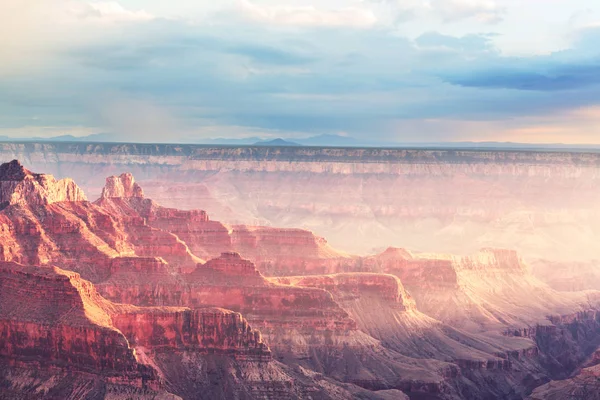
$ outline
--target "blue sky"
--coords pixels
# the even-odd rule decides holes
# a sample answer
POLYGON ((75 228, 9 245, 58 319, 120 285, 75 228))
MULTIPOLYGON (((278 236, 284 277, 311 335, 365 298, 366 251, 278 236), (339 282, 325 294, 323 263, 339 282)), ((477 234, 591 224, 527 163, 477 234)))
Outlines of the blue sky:
POLYGON ((328 0, 314 1, 268 0, 174 1, 152 0, 90 1, 68 0, 3 0, 0 5, 0 35, 11 40, 0 48, 0 135, 23 136, 83 135, 100 132, 115 132, 132 141, 186 141, 220 137, 304 137, 320 134, 341 134, 372 142, 501 141, 548 143, 600 143, 600 4, 593 0, 328 0))

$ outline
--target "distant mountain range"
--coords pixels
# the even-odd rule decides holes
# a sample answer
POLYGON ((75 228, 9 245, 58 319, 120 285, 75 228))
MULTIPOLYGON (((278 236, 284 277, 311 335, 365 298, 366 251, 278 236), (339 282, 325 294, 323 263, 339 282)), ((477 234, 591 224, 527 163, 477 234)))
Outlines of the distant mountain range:
MULTIPOLYGON (((352 137, 330 134, 324 134, 305 138, 286 138, 264 139, 259 137, 237 138, 226 138, 192 139, 184 142, 188 144, 223 145, 232 146, 262 146, 285 147, 305 146, 324 147, 379 147, 422 148, 450 148, 471 149, 542 150, 576 150, 585 151, 600 150, 600 145, 594 144, 572 144, 554 143, 544 144, 488 141, 484 142, 465 141, 458 142, 380 142, 359 140, 352 137)), ((7 142, 121 142, 132 142, 122 138, 122 135, 107 133, 98 133, 85 136, 62 135, 48 138, 35 137, 19 138, 4 136, 0 136, 0 141, 7 142)))
POLYGON ((259 146, 273 146, 277 147, 288 146, 303 146, 300 144, 295 142, 287 141, 283 139, 279 138, 276 139, 267 141, 259 141, 255 143, 254 144, 254 145, 259 146))
MULTIPOLYGON (((341 146, 345 147, 360 146, 369 146, 369 143, 362 143, 351 137, 327 134, 326 134, 304 138, 292 138, 286 139, 280 138, 272 139, 263 139, 256 137, 237 139, 218 138, 214 139, 205 139, 197 143, 210 144, 233 145, 249 145, 272 146, 341 146)), ((381 144, 372 144, 370 146, 378 146, 381 144)))
MULTIPOLYGON (((356 139, 344 136, 325 134, 306 138, 299 138, 285 139, 281 138, 269 139, 263 139, 259 137, 252 137, 235 139, 229 138, 223 138, 191 139, 186 142, 190 144, 240 145, 281 146, 359 146, 357 145, 367 146, 367 143, 359 143, 356 139)), ((72 142, 128 142, 122 135, 107 133, 98 133, 85 136, 62 135, 48 138, 34 137, 24 137, 19 138, 4 136, 0 136, 0 141, 13 141, 17 142, 28 141, 72 142)))

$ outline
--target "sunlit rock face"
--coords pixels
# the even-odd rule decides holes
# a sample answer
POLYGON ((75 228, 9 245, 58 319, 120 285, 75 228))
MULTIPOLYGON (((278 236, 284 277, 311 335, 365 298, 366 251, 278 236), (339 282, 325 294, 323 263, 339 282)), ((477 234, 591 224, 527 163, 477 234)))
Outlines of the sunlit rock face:
POLYGON ((51 175, 35 174, 24 168, 17 159, 0 166, 0 207, 6 207, 10 205, 25 205, 34 206, 45 205, 60 202, 86 201, 86 198, 82 190, 70 179, 57 180, 51 175))
MULTIPOLYGON (((39 188, 33 182, 33 196, 26 196, 0 209, 0 381, 10 397, 29 396, 47 387, 55 398, 68 398, 75 393, 97 396, 108 391, 122 397, 147 398, 210 398, 279 399, 283 398, 366 399, 411 398, 452 399, 522 399, 547 382, 570 377, 580 369, 592 366, 600 343, 599 292, 592 290, 584 292, 560 292, 534 276, 527 258, 515 250, 487 246, 467 254, 424 252, 389 246, 370 254, 335 249, 324 237, 305 229, 244 224, 216 219, 207 207, 190 210, 161 206, 129 173, 120 173, 105 180, 101 196, 92 203, 70 190, 39 188)), ((346 164, 356 157, 375 157, 366 153, 289 152, 292 165, 313 162, 303 158, 346 164)), ((16 162, 0 166, 7 181, 57 182, 44 175, 31 173, 16 162)), ((228 158, 216 150, 209 156, 231 162, 253 175, 256 164, 243 151, 228 158)), ((296 171, 266 160, 260 170, 265 174, 296 171)), ((196 162, 212 165, 206 149, 194 155, 196 162)), ((330 169, 310 173, 351 173, 346 167, 330 165, 330 169)), ((384 151, 376 156, 392 163, 399 154, 384 151)), ((174 161, 166 155, 162 160, 166 172, 174 161)), ((417 155, 435 160, 440 154, 424 152, 417 155)), ((378 166, 355 166, 359 173, 378 166)), ((547 163, 543 156, 527 162, 547 163)), ((495 163, 509 163, 491 156, 495 163)), ((417 157, 408 151, 403 157, 417 157)))
POLYGON ((105 185, 101 194, 101 198, 131 198, 133 197, 140 198, 144 197, 142 189, 135 181, 133 176, 129 173, 124 173, 119 176, 112 176, 107 178, 105 185))

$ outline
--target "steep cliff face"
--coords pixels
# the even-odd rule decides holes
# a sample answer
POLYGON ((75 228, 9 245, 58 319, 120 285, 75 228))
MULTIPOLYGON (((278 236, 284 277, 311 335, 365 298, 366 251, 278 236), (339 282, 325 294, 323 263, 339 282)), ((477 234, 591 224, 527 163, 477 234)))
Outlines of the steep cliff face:
POLYGON ((331 272, 340 259, 349 258, 330 247, 324 238, 317 237, 312 232, 299 229, 288 229, 237 225, 229 227, 218 221, 211 221, 204 210, 185 211, 162 207, 152 200, 143 198, 143 192, 130 173, 118 176, 108 177, 102 196, 96 203, 105 208, 113 210, 117 214, 124 214, 137 221, 143 221, 154 228, 169 232, 176 236, 187 245, 192 253, 202 258, 218 257, 223 252, 235 251, 252 260, 267 274, 290 273, 301 273, 305 271, 331 272), (135 192, 134 196, 127 194, 135 192))
MULTIPOLYGON (((152 200, 144 197, 141 187, 135 183, 132 174, 123 174, 119 177, 113 176, 108 178, 101 198, 94 203, 117 214, 126 216, 131 232, 134 226, 147 226, 172 234, 187 245, 190 253, 205 259, 217 257, 224 252, 236 251, 257 264, 264 273, 274 275, 305 273, 309 271, 316 273, 334 272, 340 263, 348 261, 350 257, 333 249, 324 238, 316 236, 310 231, 302 230, 240 225, 229 227, 218 221, 210 220, 206 212, 202 210, 194 210, 186 211, 163 207, 152 200)), ((157 251, 153 253, 137 250, 142 255, 158 255, 157 251)), ((137 235, 132 233, 134 240, 137 235)))
POLYGON ((136 254, 146 257, 163 257, 171 264, 183 270, 190 271, 194 269, 195 264, 203 260, 195 254, 208 255, 204 252, 194 254, 188 246, 177 234, 182 234, 183 240, 193 234, 195 224, 209 223, 208 218, 204 211, 184 211, 162 207, 150 199, 145 198, 142 189, 135 181, 131 174, 123 174, 118 177, 112 176, 107 178, 102 197, 97 200, 94 204, 118 216, 124 230, 135 247, 136 254))
POLYGON ((499 355, 506 354, 515 350, 526 350, 536 347, 531 340, 516 340, 509 342, 500 338, 485 337, 458 331, 437 321, 418 311, 414 301, 397 277, 392 275, 369 273, 343 273, 331 275, 270 278, 272 281, 293 286, 323 288, 332 293, 336 301, 357 323, 359 328, 380 340, 388 347, 408 356, 443 359, 449 361, 480 361, 491 362, 490 368, 496 368, 494 362, 501 361, 499 355))
POLYGON ((3 263, 0 267, 0 356, 5 360, 24 363, 31 362, 63 368, 70 366, 79 371, 86 371, 110 377, 120 377, 131 385, 142 387, 145 381, 153 381, 157 385, 155 372, 150 368, 139 363, 125 336, 112 325, 110 316, 104 308, 109 304, 98 295, 90 283, 81 280, 77 274, 56 268, 44 268, 26 267, 11 263, 3 263))
MULTIPOLYGON (((452 366, 427 360, 432 370, 428 371, 422 361, 417 362, 385 348, 376 340, 358 329, 356 324, 334 300, 329 292, 316 288, 284 286, 268 282, 256 269, 253 264, 234 253, 226 253, 204 264, 199 264, 194 272, 174 277, 166 272, 167 265, 148 259, 149 266, 130 267, 134 269, 150 271, 142 274, 126 272, 133 260, 119 261, 110 279, 98 285, 99 289, 106 297, 116 301, 148 306, 158 305, 185 306, 200 309, 207 307, 223 307, 242 313, 253 327, 259 329, 277 359, 285 360, 286 364, 317 371, 341 381, 354 383, 370 389, 394 388, 418 392, 427 391, 453 391, 444 378, 452 375, 452 366)), ((381 281, 375 278, 365 279, 364 288, 377 292, 380 287, 388 291, 388 296, 399 301, 404 292, 396 278, 390 277, 381 281)), ((194 317, 182 316, 176 321, 171 321, 168 326, 160 322, 166 332, 181 331, 176 326, 187 326, 186 317, 194 321, 194 317)), ((179 333, 166 335, 177 342, 187 342, 179 333)), ((360 290, 360 285, 350 279, 348 284, 360 290)), ((144 343, 152 340, 152 333, 148 332, 144 343)), ((135 320, 142 318, 136 314, 135 320)))
POLYGON ((543 356, 542 361, 547 370, 551 371, 554 379, 566 379, 582 368, 594 365, 594 360, 597 356, 597 350, 600 346, 600 313, 596 309, 567 315, 549 317, 552 326, 537 326, 533 336, 543 356))
POLYGON ((135 371, 139 364, 133 348, 139 346, 150 350, 156 347, 166 347, 172 350, 183 349, 210 352, 220 351, 235 357, 270 359, 269 349, 262 341, 260 333, 252 329, 246 320, 238 313, 223 309, 207 309, 193 310, 186 308, 153 307, 147 308, 110 302, 102 297, 91 283, 80 278, 79 274, 54 267, 27 267, 13 263, 3 263, 0 267, 0 294, 2 333, 2 356, 27 359, 27 355, 38 356, 39 360, 73 364, 83 368, 104 371, 135 371))
POLYGON ((4 223, 2 233, 7 248, 4 252, 5 259, 23 263, 39 265, 54 262, 66 268, 81 272, 86 278, 94 280, 105 279, 108 273, 107 269, 111 258, 119 255, 130 256, 136 253, 121 223, 111 213, 87 202, 63 202, 41 207, 10 206, 0 212, 0 218, 4 223))
POLYGON ((148 350, 161 348, 194 350, 209 353, 220 352, 238 359, 261 361, 267 361, 271 359, 270 350, 262 340, 260 332, 252 329, 246 320, 238 313, 219 308, 194 310, 187 309, 178 311, 149 308, 138 308, 122 312, 118 312, 112 316, 113 323, 126 337, 130 338, 132 346, 141 347, 148 350))
POLYGON ((52 175, 34 174, 23 167, 16 159, 8 163, 0 165, 0 207, 3 208, 9 205, 23 205, 36 206, 68 201, 85 201, 86 197, 82 190, 70 179, 56 180, 52 175))

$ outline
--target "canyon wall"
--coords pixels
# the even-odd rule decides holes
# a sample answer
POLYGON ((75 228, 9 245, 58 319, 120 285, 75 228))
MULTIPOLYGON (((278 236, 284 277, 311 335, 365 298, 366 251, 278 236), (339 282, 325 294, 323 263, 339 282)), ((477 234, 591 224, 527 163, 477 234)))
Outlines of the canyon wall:
POLYGON ((49 172, 58 177, 73 177, 92 198, 99 198, 106 176, 132 172, 149 196, 166 207, 209 210, 213 219, 229 224, 264 225, 308 229, 327 239, 336 248, 353 253, 366 253, 392 245, 425 251, 468 253, 490 246, 516 249, 528 259, 543 258, 558 261, 585 261, 600 257, 596 227, 600 222, 598 206, 600 199, 600 154, 580 152, 368 149, 236 147, 219 146, 88 143, 0 143, 2 162, 17 158, 34 169, 49 172))

